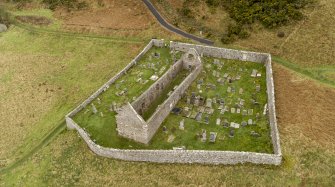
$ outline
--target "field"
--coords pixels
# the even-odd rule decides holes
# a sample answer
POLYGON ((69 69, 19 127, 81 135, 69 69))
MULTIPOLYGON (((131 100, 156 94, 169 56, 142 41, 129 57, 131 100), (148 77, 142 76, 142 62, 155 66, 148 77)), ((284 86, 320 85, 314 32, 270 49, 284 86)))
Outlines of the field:
MULTIPOLYGON (((253 186, 332 186, 335 182, 335 151, 334 107, 335 103, 334 76, 334 21, 333 16, 335 3, 331 0, 320 0, 318 7, 306 9, 307 18, 295 25, 291 25, 281 28, 287 35, 283 38, 276 38, 277 30, 269 30, 259 27, 249 39, 238 41, 228 47, 240 48, 272 53, 278 57, 274 59, 274 74, 278 122, 284 159, 283 164, 277 167, 256 165, 220 166, 156 164, 127 162, 99 157, 92 153, 75 131, 63 131, 45 146, 35 151, 33 155, 25 156, 46 137, 50 131, 63 123, 64 115, 85 99, 95 90, 125 66, 144 46, 152 36, 174 40, 180 38, 160 28, 149 13, 147 18, 153 25, 143 32, 125 37, 124 32, 113 31, 113 36, 100 36, 98 31, 70 34, 62 27, 52 25, 46 28, 36 29, 30 26, 24 27, 12 26, 8 32, 0 35, 0 106, 6 110, 0 110, 0 186, 53 186, 61 184, 65 186, 104 185, 136 186, 151 185, 188 185, 227 186, 236 185, 253 186), (1 170, 23 157, 27 160, 18 164, 11 170, 1 170)), ((38 10, 28 9, 29 14, 37 14, 38 10)), ((58 19, 60 24, 65 20, 58 19)))

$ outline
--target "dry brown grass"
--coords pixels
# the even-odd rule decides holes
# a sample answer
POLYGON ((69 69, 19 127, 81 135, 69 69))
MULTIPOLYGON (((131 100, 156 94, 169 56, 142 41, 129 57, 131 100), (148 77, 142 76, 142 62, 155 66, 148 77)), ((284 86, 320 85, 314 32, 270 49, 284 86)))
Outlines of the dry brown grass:
POLYGON ((335 114, 334 116, 335 110, 335 90, 328 87, 322 86, 311 80, 303 76, 296 75, 284 68, 276 64, 276 70, 274 78, 276 87, 276 96, 278 119, 279 127, 283 136, 288 134, 291 136, 302 134, 318 144, 327 147, 331 149, 335 148, 334 141, 335 143, 335 114))
POLYGON ((306 17, 303 21, 283 27, 279 29, 285 32, 286 36, 282 38, 277 37, 277 30, 269 30, 257 25, 249 39, 237 41, 235 45, 244 48, 248 48, 272 53, 273 54, 279 55, 297 64, 304 66, 309 66, 313 67, 323 65, 334 65, 335 53, 334 49, 335 47, 335 21, 334 17, 335 1, 329 0, 320 0, 316 5, 316 7, 310 7, 305 10, 306 17))
POLYGON ((4 158, 18 147, 14 145, 21 145, 31 129, 32 124, 37 123, 42 116, 46 115, 55 103, 56 95, 61 95, 62 91, 58 89, 55 85, 51 85, 46 82, 41 82, 39 79, 55 71, 60 66, 58 63, 61 59, 57 57, 53 57, 49 55, 43 54, 36 55, 24 54, 18 55, 14 53, 6 52, 1 52, 0 61, 0 73, 1 77, 0 92, 0 104, 1 102, 0 119, 1 128, 0 135, 0 158, 4 158), (46 89, 55 90, 51 92, 46 92, 46 89))

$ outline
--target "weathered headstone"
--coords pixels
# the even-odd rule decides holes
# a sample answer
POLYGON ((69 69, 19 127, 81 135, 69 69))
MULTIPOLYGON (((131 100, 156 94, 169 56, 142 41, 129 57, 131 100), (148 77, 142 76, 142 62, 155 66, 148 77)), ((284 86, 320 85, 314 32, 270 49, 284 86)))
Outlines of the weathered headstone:
POLYGON ((247 126, 247 122, 246 121, 242 121, 241 126, 243 127, 247 126))
POLYGON ((7 29, 8 29, 6 25, 2 24, 0 24, 0 33, 7 31, 7 29))
POLYGON ((202 117, 202 113, 200 112, 199 111, 195 118, 197 121, 201 121, 202 117))
POLYGON ((243 94, 243 88, 240 88, 239 90, 239 94, 243 94))
POLYGON ((229 137, 232 137, 230 138, 234 137, 235 133, 234 129, 231 129, 229 133, 229 137))
POLYGON ((254 131, 251 131, 250 135, 251 133, 251 136, 256 137, 260 137, 260 134, 254 131))
POLYGON ((248 111, 248 115, 253 115, 253 109, 249 109, 248 111))
POLYGON ((167 127, 165 126, 163 126, 162 129, 164 133, 167 133, 167 127))
POLYGON ((233 122, 231 122, 230 125, 230 127, 235 128, 239 128, 240 126, 240 124, 233 122))
POLYGON ((211 108, 212 108, 212 99, 208 98, 207 97, 206 103, 206 107, 211 108))
POLYGON ((235 108, 231 108, 231 113, 234 114, 236 110, 235 108))
POLYGON ((230 87, 228 87, 227 90, 228 93, 231 93, 232 88, 230 87))
POLYGON ((179 127, 180 130, 184 130, 184 120, 183 118, 180 122, 179 127))
POLYGON ((214 143, 216 141, 217 133, 215 132, 210 132, 210 140, 208 140, 212 143, 214 143))
POLYGON ((98 111, 93 103, 91 104, 92 108, 92 111, 95 115, 98 111))
POLYGON ((253 120, 252 119, 248 119, 248 125, 252 125, 253 124, 253 120))
POLYGON ((251 75, 251 77, 256 77, 257 75, 257 70, 253 69, 251 75))
POLYGON ((209 124, 209 117, 207 115, 205 118, 205 123, 208 124, 209 124))
POLYGON ((220 125, 221 124, 221 120, 222 119, 218 118, 216 120, 216 125, 220 125))
POLYGON ((206 134, 206 130, 202 130, 202 142, 206 142, 207 139, 206 134))

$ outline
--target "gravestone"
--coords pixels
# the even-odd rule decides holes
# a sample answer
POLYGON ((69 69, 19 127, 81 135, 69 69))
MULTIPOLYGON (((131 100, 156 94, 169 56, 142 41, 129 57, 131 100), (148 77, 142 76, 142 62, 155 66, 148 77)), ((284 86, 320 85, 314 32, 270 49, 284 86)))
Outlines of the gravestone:
POLYGON ((0 24, 0 33, 7 31, 7 29, 8 29, 6 25, 2 24, 0 24))
POLYGON ((257 70, 253 69, 251 75, 251 77, 256 77, 257 75, 257 70))
POLYGON ((199 106, 199 97, 196 97, 194 101, 194 106, 199 106))
POLYGON ((231 113, 234 114, 236 109, 235 108, 231 108, 231 113))
POLYGON ((214 143, 216 141, 217 133, 215 132, 210 132, 210 140, 208 140, 212 143, 214 143))
POLYGON ((164 133, 167 133, 167 127, 165 126, 163 126, 162 129, 164 133))
POLYGON ((241 126, 243 127, 247 126, 247 122, 246 121, 242 121, 241 126))
POLYGON ((91 104, 92 108, 92 111, 95 115, 98 111, 93 103, 91 104))
POLYGON ((231 93, 231 89, 232 91, 231 87, 228 87, 227 90, 228 93, 231 93))
POLYGON ((208 98, 206 101, 206 107, 211 108, 212 108, 212 99, 208 98))
POLYGON ((231 129, 229 133, 229 137, 232 137, 230 138, 234 137, 235 133, 234 129, 231 129))
POLYGON ((206 142, 207 138, 206 137, 206 130, 202 130, 202 137, 201 141, 204 142, 206 142))
POLYGON ((180 130, 184 130, 184 120, 183 118, 180 122, 179 127, 180 130))
POLYGON ((175 137, 175 136, 171 134, 172 135, 169 135, 167 142, 170 143, 172 143, 174 141, 175 137))
POLYGON ((254 131, 251 131, 250 135, 254 137, 260 137, 260 134, 254 131))
POLYGON ((205 118, 205 123, 208 124, 209 124, 209 117, 207 115, 205 118))
POLYGON ((239 114, 240 114, 240 108, 237 108, 237 109, 236 113, 239 114))
POLYGON ((239 128, 240 126, 240 124, 233 122, 231 122, 230 125, 230 127, 235 128, 239 128))
POLYGON ((253 124, 253 120, 252 119, 248 119, 248 125, 252 125, 253 124))
POLYGON ((239 94, 243 94, 243 88, 240 88, 239 90, 239 94))
POLYGON ((191 103, 191 98, 189 97, 187 97, 187 104, 190 105, 191 103))
POLYGON ((226 118, 223 123, 223 125, 226 129, 227 128, 229 127, 229 123, 226 118))
POLYGON ((256 92, 260 92, 261 88, 260 85, 256 85, 256 92))
POLYGON ((195 116, 196 121, 201 121, 202 117, 202 113, 200 111, 196 116, 196 118, 195 116))
POLYGON ((220 125, 221 124, 221 120, 222 119, 218 118, 216 120, 216 125, 220 125))
POLYGON ((253 109, 249 109, 248 111, 248 115, 253 115, 253 109))
POLYGON ((157 75, 152 75, 150 78, 150 80, 155 81, 159 78, 158 77, 157 75))

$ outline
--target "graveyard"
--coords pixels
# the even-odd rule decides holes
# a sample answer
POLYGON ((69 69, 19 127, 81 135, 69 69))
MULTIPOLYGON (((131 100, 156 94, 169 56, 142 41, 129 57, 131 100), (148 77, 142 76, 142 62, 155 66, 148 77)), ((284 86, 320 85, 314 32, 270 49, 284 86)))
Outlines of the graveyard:
MULTIPOLYGON (((172 50, 165 43, 164 47, 153 46, 139 61, 105 90, 87 106, 76 114, 73 119, 84 131, 88 133, 93 142, 101 146, 120 149, 167 150, 205 150, 240 151, 266 153, 273 153, 269 123, 267 113, 266 69, 264 64, 252 62, 202 56, 201 58, 203 69, 187 89, 170 113, 163 122, 149 143, 145 144, 120 136, 117 131, 117 122, 116 117, 122 106, 134 101, 168 71, 184 54, 184 52, 172 50)), ((190 70, 182 69, 150 104, 148 108, 140 115, 146 122, 155 111, 171 94, 182 81, 190 74, 190 70)))

